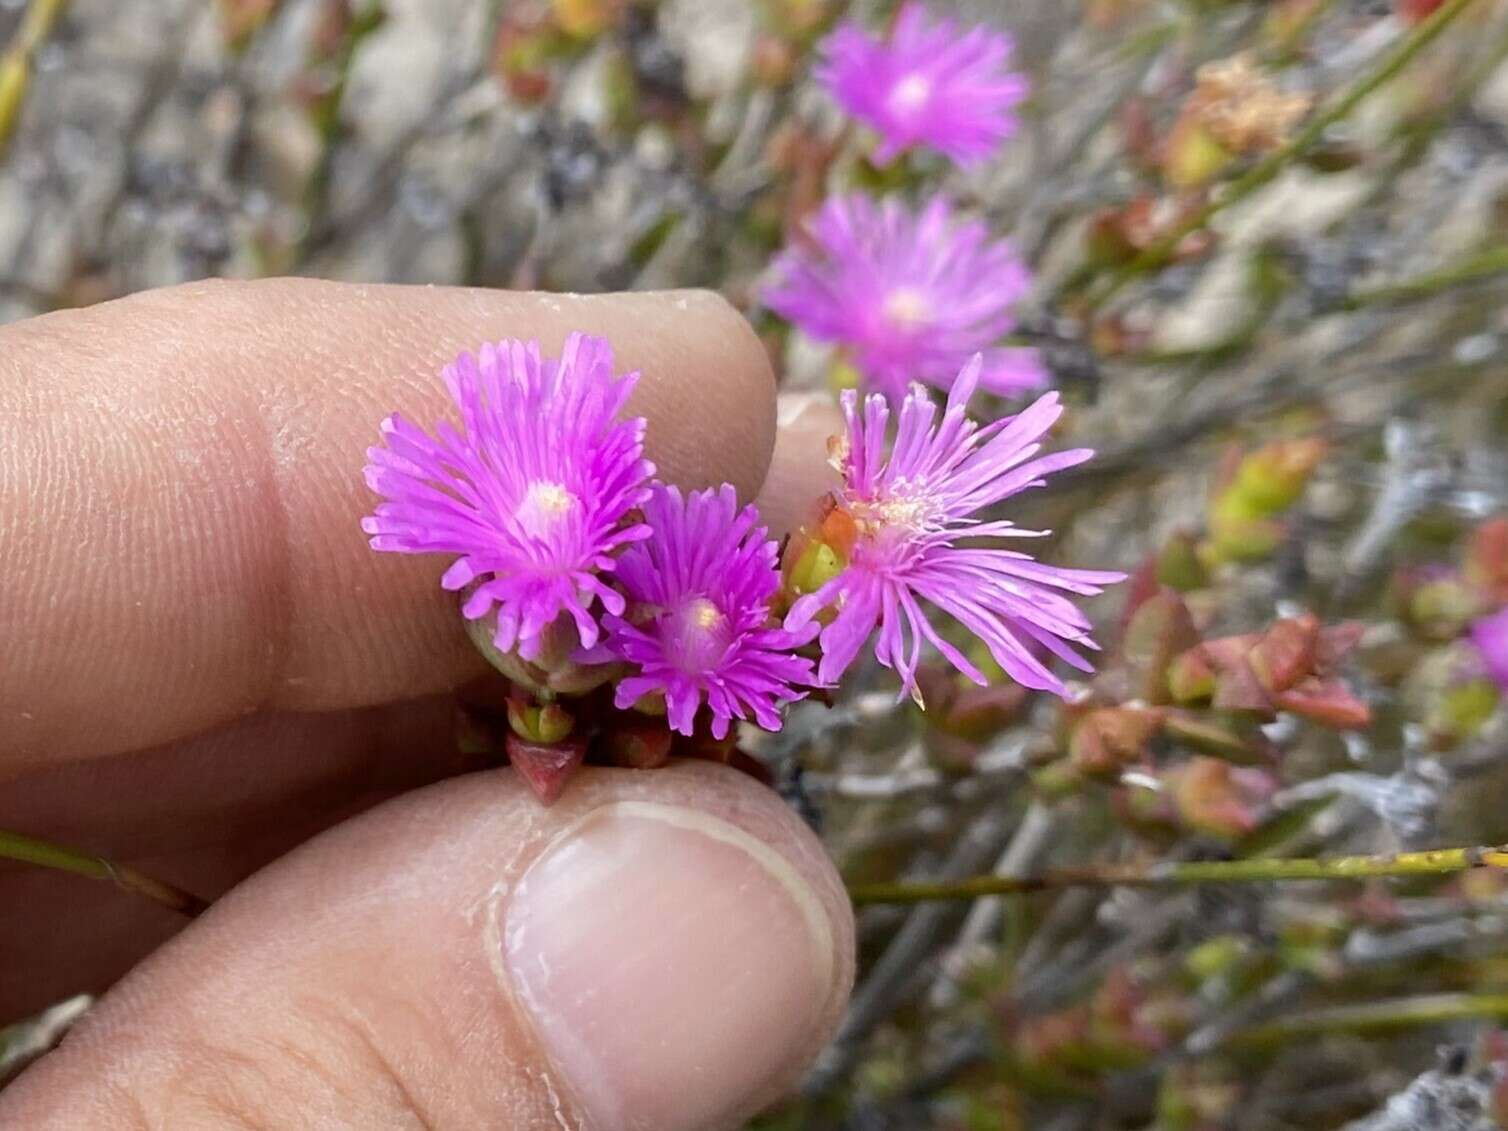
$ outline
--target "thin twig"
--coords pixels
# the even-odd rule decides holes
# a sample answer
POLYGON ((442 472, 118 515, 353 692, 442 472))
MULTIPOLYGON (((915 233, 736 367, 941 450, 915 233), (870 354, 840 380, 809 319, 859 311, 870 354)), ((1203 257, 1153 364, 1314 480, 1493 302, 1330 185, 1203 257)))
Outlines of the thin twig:
POLYGON ((1508 246, 1495 246, 1474 253, 1437 271, 1399 282, 1359 290, 1342 301, 1342 308, 1349 310, 1426 298, 1456 287, 1481 281, 1508 272, 1508 246))
POLYGON ((849 892, 854 904, 915 903, 972 899, 988 896, 1031 893, 1073 887, 1171 887, 1206 884, 1243 883, 1304 880, 1322 881, 1450 875, 1482 868, 1508 870, 1508 846, 1447 848, 1394 854, 1349 856, 1326 859, 1250 859, 1222 861, 1161 862, 1150 865, 1106 865, 1050 870, 1031 876, 981 875, 962 879, 921 882, 872 883, 853 887, 849 892))
POLYGON ((36 52, 49 36, 68 4, 68 0, 31 0, 16 35, 0 58, 0 152, 4 149, 14 133, 29 84, 36 52))
POLYGON ((1236 1031, 1225 1042, 1228 1047, 1261 1048, 1287 1044, 1296 1038, 1311 1037, 1334 1033, 1377 1035, 1453 1021, 1508 1018, 1508 994, 1443 993, 1312 1010, 1236 1031))
POLYGON ((110 881, 122 890, 142 897, 187 917, 197 916, 208 907, 208 903, 186 891, 127 866, 113 862, 104 857, 13 832, 0 829, 0 858, 58 870, 91 879, 110 881))

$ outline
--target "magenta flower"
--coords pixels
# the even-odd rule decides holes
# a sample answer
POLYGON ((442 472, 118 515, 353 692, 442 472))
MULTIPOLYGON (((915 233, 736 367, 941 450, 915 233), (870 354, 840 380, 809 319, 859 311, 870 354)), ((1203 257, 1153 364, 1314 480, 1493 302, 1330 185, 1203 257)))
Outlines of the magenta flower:
POLYGON ((846 436, 835 438, 834 461, 846 481, 833 498, 835 509, 823 526, 824 536, 844 563, 840 573, 794 603, 784 624, 791 632, 805 629, 824 608, 834 610, 821 633, 820 682, 830 685, 848 668, 877 625, 876 657, 899 673, 905 690, 917 697, 915 674, 923 641, 929 641, 960 671, 982 685, 986 677, 937 631, 920 602, 929 601, 980 638, 1003 669, 1023 686, 1064 695, 1067 688, 1039 657, 1057 656, 1083 672, 1093 669, 1071 645, 1095 648, 1087 619, 1065 594, 1093 595, 1125 576, 1120 573, 1067 569, 1040 564, 1026 554, 977 543, 982 539, 1035 536, 1007 521, 974 519, 974 514, 1030 487, 1042 485, 1046 475, 1088 460, 1094 453, 1080 448, 1037 458, 1041 440, 1062 412, 1055 393, 1045 395, 1021 413, 980 427, 966 417, 965 405, 977 386, 982 362, 975 357, 958 377, 941 416, 926 390, 916 386, 901 404, 894 444, 888 457, 883 449, 891 410, 883 397, 845 393, 846 436))
POLYGON ((678 489, 656 484, 644 509, 653 538, 624 552, 615 575, 631 601, 627 615, 606 617, 609 649, 641 670, 618 684, 614 702, 624 709, 648 694, 663 693, 670 727, 688 736, 703 697, 711 712, 713 737, 725 738, 732 720, 750 717, 767 730, 780 729, 779 707, 805 695, 797 687, 811 682, 812 664, 792 651, 815 635, 815 626, 800 635, 770 623, 770 603, 780 584, 776 544, 766 539, 752 505, 738 510, 733 487, 695 492, 684 498, 678 489))
POLYGON ((591 606, 598 599, 609 613, 622 613, 625 602, 600 576, 615 569, 614 553, 626 544, 648 536, 649 527, 628 521, 629 513, 645 501, 653 465, 641 457, 645 420, 616 420, 637 380, 637 373, 615 377, 612 350, 607 340, 577 333, 568 338, 558 360, 542 358, 538 343, 508 340, 460 355, 442 374, 460 413, 462 431, 441 422, 432 437, 396 413, 381 424, 387 447, 369 448, 366 479, 371 489, 386 498, 362 524, 375 550, 458 555, 441 580, 447 590, 472 587, 461 608, 467 619, 479 620, 496 610, 495 645, 531 660, 538 652, 540 634, 563 613, 571 617, 583 648, 594 646, 600 633, 591 606))
POLYGON ((1489 675, 1504 691, 1508 693, 1508 606, 1497 613, 1477 620, 1471 627, 1471 638, 1481 656, 1484 665, 1489 675))
POLYGON ((989 348, 1016 327, 1012 308, 1031 286, 1030 272, 1006 242, 991 240, 983 222, 956 220, 946 199, 936 195, 916 214, 895 198, 876 203, 863 195, 829 198, 808 223, 809 246, 792 246, 776 257, 762 300, 814 338, 843 345, 870 387, 899 401, 913 379, 946 389, 973 355, 983 351, 982 387, 1008 396, 1045 385, 1049 377, 1033 349, 989 348))
POLYGON ((936 149, 963 166, 989 157, 1018 128, 1014 108, 1028 95, 1029 81, 1006 68, 1013 46, 1009 36, 982 25, 963 30, 953 20, 930 17, 923 5, 912 0, 900 9, 888 42, 873 38, 854 22, 843 23, 820 46, 823 61, 816 76, 848 114, 872 127, 881 137, 873 158, 885 164, 910 147, 922 145, 936 149))

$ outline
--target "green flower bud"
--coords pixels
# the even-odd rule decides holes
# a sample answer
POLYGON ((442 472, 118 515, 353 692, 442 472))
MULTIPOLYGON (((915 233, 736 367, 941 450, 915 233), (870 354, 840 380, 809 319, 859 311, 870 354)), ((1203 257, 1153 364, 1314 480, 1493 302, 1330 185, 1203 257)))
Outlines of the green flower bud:
POLYGON ((549 745, 558 743, 568 738, 574 729, 574 718, 559 703, 551 702, 541 705, 533 705, 510 699, 507 708, 510 727, 517 736, 530 742, 549 745))

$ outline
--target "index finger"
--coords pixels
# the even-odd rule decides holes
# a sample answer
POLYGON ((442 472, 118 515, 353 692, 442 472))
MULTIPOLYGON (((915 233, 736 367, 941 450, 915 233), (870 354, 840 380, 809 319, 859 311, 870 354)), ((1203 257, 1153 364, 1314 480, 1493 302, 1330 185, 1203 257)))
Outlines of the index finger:
POLYGON ((665 478, 693 488, 728 480, 751 499, 763 480, 774 438, 774 386, 765 352, 747 324, 723 299, 706 292, 582 296, 276 280, 195 284, 30 320, 0 330, 0 770, 156 745, 263 708, 336 709, 441 691, 478 672, 480 663, 461 632, 453 596, 438 587, 443 560, 372 554, 358 523, 374 502, 362 481, 363 454, 389 411, 427 422, 450 413, 438 370, 461 350, 504 337, 537 338, 549 352, 573 329, 607 336, 623 369, 643 371, 630 408, 649 418, 648 454, 665 478))

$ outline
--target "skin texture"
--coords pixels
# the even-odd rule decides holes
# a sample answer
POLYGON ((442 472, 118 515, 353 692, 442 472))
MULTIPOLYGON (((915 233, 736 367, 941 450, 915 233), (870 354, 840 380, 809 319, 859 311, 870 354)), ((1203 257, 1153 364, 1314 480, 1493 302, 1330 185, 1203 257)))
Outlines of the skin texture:
MULTIPOLYGON (((178 934, 105 1001, 82 1031, 0 1096, 0 1126, 270 1126, 722 1126, 790 1083, 837 1021, 851 976, 851 918, 830 866, 804 827, 743 777, 706 766, 646 774, 589 774, 550 812, 532 805, 508 771, 482 772, 411 794, 407 791, 478 768, 455 752, 452 697, 497 694, 437 582, 443 560, 371 553, 357 523, 373 502, 358 473, 380 418, 396 408, 425 423, 447 413, 437 368, 461 349, 504 336, 537 337, 551 350, 574 328, 609 335, 624 367, 644 372, 632 407, 650 418, 649 451, 664 478, 691 489, 727 480, 766 509, 773 527, 796 521, 823 487, 811 450, 829 424, 819 410, 778 414, 767 358, 751 330, 721 298, 701 292, 585 297, 280 281, 191 285, 0 328, 0 690, 0 826, 100 850, 213 898, 322 830, 379 805, 267 869, 194 926, 101 884, 0 864, 0 903, 25 912, 0 918, 0 1018, 19 1016, 69 993, 104 990, 136 962, 178 934), (609 823, 568 832, 571 820, 625 798, 712 814, 771 848, 806 894, 791 906, 821 907, 823 955, 792 927, 789 953, 750 951, 749 969, 811 968, 826 992, 796 987, 822 1005, 807 1017, 770 1020, 749 992, 749 1034, 789 1023, 799 1031, 764 1033, 779 1055, 721 1093, 685 1098, 672 1117, 650 1069, 628 1061, 616 1095, 579 1101, 585 1086, 516 1000, 510 967, 485 959, 509 913, 476 914, 558 836, 598 838, 609 823)), ((685 897, 751 863, 687 832, 685 897)), ((715 1055, 718 1038, 690 1027, 687 1038, 715 1055)), ((531 934, 566 947, 570 932, 531 934)))

